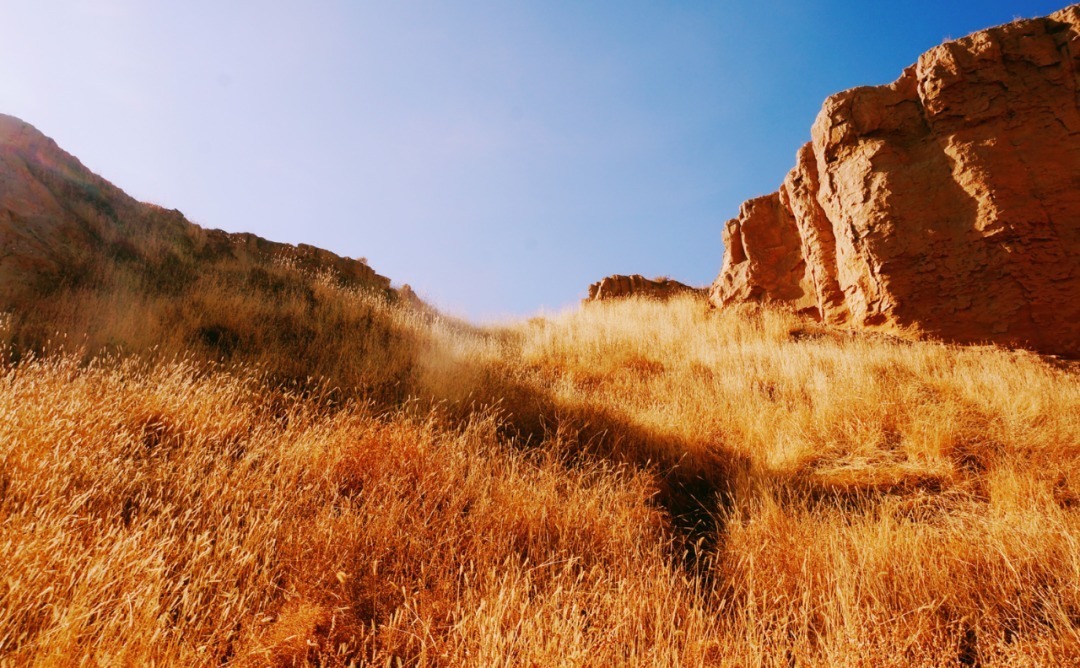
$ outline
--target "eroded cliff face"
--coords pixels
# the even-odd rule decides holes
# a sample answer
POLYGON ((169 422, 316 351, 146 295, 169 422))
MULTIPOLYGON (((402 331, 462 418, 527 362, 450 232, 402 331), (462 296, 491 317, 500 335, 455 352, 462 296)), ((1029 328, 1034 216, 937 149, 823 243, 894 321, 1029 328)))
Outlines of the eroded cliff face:
POLYGON ((990 341, 1068 355, 1080 354, 1080 4, 1044 18, 1018 21, 930 49, 892 85, 848 90, 827 99, 811 130, 812 141, 798 151, 797 162, 776 194, 748 201, 724 230, 725 264, 710 293, 715 306, 747 301, 782 301, 837 325, 894 330, 914 329, 960 343, 990 341))
POLYGON ((802 255, 799 231, 795 217, 778 192, 743 202, 739 217, 728 222, 723 232, 723 240, 726 251, 722 272, 712 287, 709 297, 714 300, 735 301, 785 301, 802 310, 816 306, 812 288, 807 279, 807 265, 802 255))

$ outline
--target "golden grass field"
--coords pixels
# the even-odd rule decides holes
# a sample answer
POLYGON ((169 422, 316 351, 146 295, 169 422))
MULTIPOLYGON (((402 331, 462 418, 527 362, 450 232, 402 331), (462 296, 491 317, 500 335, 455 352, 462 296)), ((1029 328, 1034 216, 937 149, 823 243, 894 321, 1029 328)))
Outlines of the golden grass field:
POLYGON ((24 318, 8 317, 0 327, 8 358, 0 368, 0 665, 497 666, 1080 666, 1080 374, 1076 366, 1024 352, 844 333, 769 308, 710 310, 702 299, 605 302, 523 322, 477 328, 322 281, 314 283, 303 309, 283 297, 272 328, 260 298, 203 286, 201 302, 161 303, 123 293, 73 295, 44 308, 63 336, 30 352, 24 318), (230 350, 193 344, 212 318, 227 320, 230 350), (302 341, 278 340, 294 320, 307 328, 302 341))

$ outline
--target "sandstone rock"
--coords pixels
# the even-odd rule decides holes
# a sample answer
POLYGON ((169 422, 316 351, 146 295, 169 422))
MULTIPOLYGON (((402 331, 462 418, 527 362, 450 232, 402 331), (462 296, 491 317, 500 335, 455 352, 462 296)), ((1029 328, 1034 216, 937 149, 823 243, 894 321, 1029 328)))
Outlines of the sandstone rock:
POLYGON ((774 194, 746 201, 742 206, 739 217, 728 221, 723 231, 723 239, 726 250, 723 271, 710 290, 710 299, 724 303, 735 301, 781 301, 790 303, 800 309, 816 308, 816 300, 807 275, 807 266, 802 256, 799 231, 790 209, 782 204, 780 195, 774 194))
POLYGON ((829 97, 812 127, 812 141, 803 148, 778 193, 749 201, 724 230, 724 266, 712 289, 711 302, 717 306, 746 301, 772 301, 814 311, 826 322, 850 327, 921 332, 959 342, 990 341, 1068 355, 1080 355, 1080 4, 1041 19, 1021 20, 931 48, 892 85, 857 88, 829 97))
POLYGON ((702 293, 702 289, 694 288, 669 278, 648 279, 643 276, 636 275, 614 275, 606 277, 600 281, 592 284, 589 288, 587 301, 595 301, 637 296, 664 300, 676 295, 689 292, 702 293))

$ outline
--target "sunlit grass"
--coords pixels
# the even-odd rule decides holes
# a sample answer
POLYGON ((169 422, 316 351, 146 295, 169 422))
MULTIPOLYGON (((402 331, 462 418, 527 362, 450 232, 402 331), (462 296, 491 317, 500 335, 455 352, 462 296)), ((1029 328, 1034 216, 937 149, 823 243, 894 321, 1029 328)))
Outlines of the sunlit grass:
MULTIPOLYGON (((85 363, 85 356, 58 353, 6 363, 0 383, 0 659, 16 665, 207 665, 555 665, 1074 665, 1080 652, 1080 381, 1075 368, 1027 353, 847 334, 766 307, 716 311, 695 297, 598 303, 547 318, 483 329, 409 310, 324 281, 296 318, 312 331, 309 341, 268 340, 259 320, 276 308, 207 284, 199 308, 172 322, 195 321, 191 331, 129 330, 153 354, 85 363), (240 336, 231 360, 210 364, 215 349, 188 345, 200 314, 209 313, 240 336), (311 368, 313 382, 280 384, 311 368)), ((88 329, 124 331, 71 302, 88 329)), ((0 336, 18 343, 18 322, 6 321, 0 336)))

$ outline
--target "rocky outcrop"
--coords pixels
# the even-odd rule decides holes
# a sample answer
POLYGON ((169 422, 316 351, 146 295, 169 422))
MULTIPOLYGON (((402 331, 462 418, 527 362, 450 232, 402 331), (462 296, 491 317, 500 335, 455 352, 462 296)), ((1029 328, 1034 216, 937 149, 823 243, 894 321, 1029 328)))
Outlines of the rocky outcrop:
POLYGON ((927 52, 892 85, 851 89, 828 98, 812 127, 812 141, 799 151, 796 163, 776 194, 748 201, 724 229, 724 266, 709 295, 714 306, 757 300, 785 303, 836 325, 925 333, 958 342, 991 341, 1069 355, 1080 354, 1080 4, 1041 19, 1022 20, 943 44, 927 52))
POLYGON ((816 304, 812 287, 807 280, 807 264, 802 257, 800 236, 795 218, 778 193, 749 200, 742 205, 739 216, 728 223, 723 232, 723 240, 726 251, 723 270, 710 291, 712 300, 737 301, 781 301, 793 304, 801 310, 814 308, 816 304))
POLYGON ((609 276, 589 286, 587 302, 630 297, 644 297, 663 300, 684 293, 701 293, 703 290, 689 286, 669 278, 648 279, 641 275, 615 275, 609 276))

